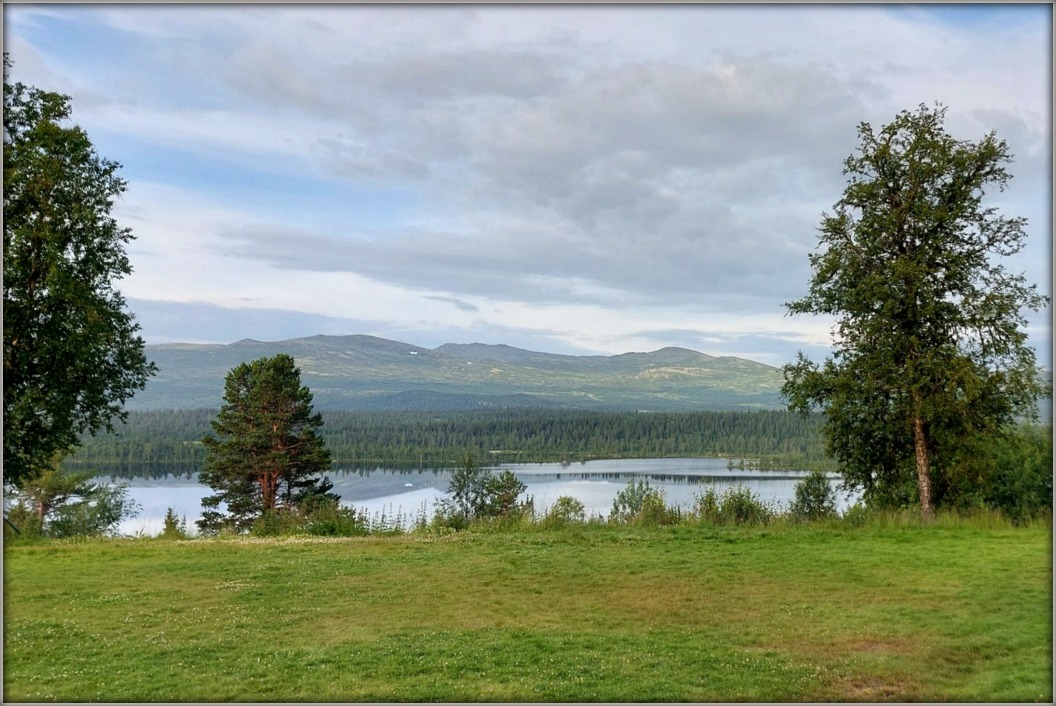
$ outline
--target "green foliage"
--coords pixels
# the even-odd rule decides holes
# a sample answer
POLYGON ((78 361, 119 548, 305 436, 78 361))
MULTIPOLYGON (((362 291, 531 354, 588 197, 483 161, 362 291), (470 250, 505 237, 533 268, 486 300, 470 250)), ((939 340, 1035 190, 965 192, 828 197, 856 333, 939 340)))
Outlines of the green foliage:
POLYGON ((741 486, 734 486, 723 493, 721 504, 720 515, 727 523, 733 524, 760 525, 770 523, 776 514, 748 488, 741 486))
POLYGON ((49 535, 55 537, 100 536, 113 534, 121 520, 135 518, 142 508, 130 498, 127 486, 119 484, 112 486, 95 486, 82 502, 68 503, 59 507, 50 523, 48 531, 49 535))
POLYGON ((799 519, 814 520, 835 517, 837 497, 826 474, 819 471, 814 471, 801 481, 796 484, 794 498, 789 510, 791 515, 799 519))
POLYGON ((30 534, 44 535, 47 525, 61 506, 71 501, 82 501, 92 493, 95 487, 89 483, 92 476, 90 472, 72 474, 64 473, 59 469, 57 464, 54 460, 50 466, 37 471, 30 476, 22 479, 21 487, 14 492, 14 502, 26 512, 15 514, 19 530, 30 534))
POLYGON ((287 536, 301 533, 304 523, 302 518, 293 510, 272 508, 264 511, 254 520, 250 530, 251 536, 266 537, 287 536))
POLYGON ((1015 521, 1022 521, 1050 513, 1052 508, 1052 428, 1024 424, 1005 428, 997 434, 972 440, 936 480, 937 491, 948 506, 965 511, 984 509, 998 510, 1015 521))
POLYGON ((446 497, 439 502, 433 522, 433 527, 447 527, 455 529, 465 529, 475 520, 490 518, 509 518, 522 515, 531 511, 531 500, 519 505, 518 498, 527 488, 511 471, 505 470, 496 475, 478 465, 475 454, 471 452, 464 452, 460 466, 452 472, 446 497))
POLYGON ((512 471, 504 470, 496 475, 491 475, 485 483, 488 502, 487 514, 500 517, 509 517, 523 507, 518 502, 518 498, 526 489, 526 485, 518 479, 512 471))
POLYGON ((13 530, 10 535, 8 533, 9 526, 5 524, 5 538, 9 536, 13 538, 23 539, 34 539, 42 537, 42 528, 35 511, 26 504, 15 502, 10 506, 5 515, 5 519, 13 530))
POLYGON ((107 486, 90 483, 91 473, 65 474, 53 466, 22 480, 22 487, 14 492, 12 506, 7 519, 17 527, 22 535, 55 537, 94 536, 112 533, 122 520, 136 517, 140 508, 129 496, 126 485, 107 486))
POLYGON ((843 512, 841 519, 846 525, 853 527, 859 527, 866 524, 870 511, 862 502, 858 502, 843 512))
POLYGON ((704 524, 717 524, 722 522, 723 517, 720 497, 713 487, 708 487, 702 492, 695 495, 695 501, 694 514, 697 520, 704 524))
POLYGON ((607 521, 614 524, 630 524, 656 526, 677 521, 678 517, 677 512, 667 507, 663 490, 651 487, 648 481, 631 480, 626 487, 619 491, 614 499, 612 508, 607 521))
POLYGON ((372 528, 371 523, 362 510, 344 507, 336 500, 331 498, 318 498, 292 507, 286 507, 268 510, 255 520, 250 531, 254 537, 275 537, 304 535, 311 536, 342 537, 363 536, 369 534, 373 529, 375 534, 385 534, 392 530, 387 522, 379 522, 372 528))
POLYGON ((179 518, 173 508, 169 506, 163 519, 163 528, 160 537, 164 539, 181 540, 187 538, 187 533, 186 518, 179 518))
POLYGON ((343 507, 336 501, 330 501, 320 504, 306 515, 305 533, 314 536, 362 536, 368 534, 372 529, 366 514, 361 510, 343 507))
POLYGON ((338 498, 327 491, 333 488, 329 479, 315 477, 330 466, 329 451, 315 430, 322 425, 321 415, 313 413, 311 392, 300 384, 300 375, 291 356, 280 354, 239 365, 230 372, 225 383, 225 402, 212 426, 216 436, 207 436, 202 441, 208 453, 199 480, 218 492, 203 499, 203 518, 197 522, 203 532, 214 533, 226 526, 240 533, 248 530, 268 511, 284 511, 317 497, 338 498), (226 515, 217 510, 221 502, 227 504, 226 515))
MULTIPOLYGON (((732 456, 761 459, 760 468, 836 468, 826 454, 820 431, 822 415, 801 416, 787 411, 649 413, 620 413, 556 410, 507 409, 459 413, 321 411, 325 424, 318 431, 330 449, 335 465, 368 471, 378 467, 449 468, 459 465, 464 448, 487 450, 488 463, 559 461, 563 459, 732 456)), ((216 410, 169 410, 131 413, 119 433, 84 438, 82 448, 65 463, 72 470, 88 466, 118 477, 193 473, 203 462, 206 450, 200 439, 209 432, 216 410)))
POLYGON ((460 465, 452 472, 447 493, 448 497, 442 501, 442 514, 458 517, 467 522, 475 517, 488 515, 489 498, 488 485, 490 477, 490 471, 478 465, 475 454, 467 451, 463 455, 460 465))
POLYGON ((582 502, 577 499, 570 496, 560 496, 549 509, 545 517, 545 523, 552 525, 564 525, 576 523, 581 523, 585 521, 585 508, 582 502))
POLYGON ((112 418, 124 418, 123 405, 157 369, 145 359, 139 328, 112 282, 132 272, 124 247, 133 238, 129 229, 120 227, 110 214, 114 200, 125 191, 125 183, 117 174, 119 164, 99 157, 85 133, 78 126, 64 126, 70 115, 69 97, 7 81, 8 59, 4 56, 4 223, 3 318, 4 340, 3 401, 4 481, 16 486, 78 445, 82 433, 112 428, 112 418))
POLYGON ((987 507, 999 510, 1014 520, 1019 521, 1048 514, 1051 518, 1053 503, 1053 454, 1052 427, 1035 427, 1023 426, 1007 434, 993 449, 993 470, 990 476, 986 498, 987 507))
POLYGON ((748 488, 741 486, 734 486, 727 489, 720 495, 710 487, 695 496, 695 504, 692 512, 687 519, 689 522, 707 525, 763 525, 771 523, 779 516, 779 512, 762 501, 748 488))
POLYGON ((1036 400, 1042 392, 1033 350, 1027 346, 1022 309, 1039 310, 1047 301, 1022 276, 1007 272, 997 259, 1020 251, 1025 237, 1025 219, 1004 217, 981 203, 986 190, 1003 190, 1011 177, 1004 166, 1011 160, 1007 145, 991 133, 977 143, 956 140, 944 131, 945 109, 921 106, 916 113, 903 112, 876 134, 867 122, 859 126, 860 150, 845 161, 848 185, 833 214, 823 216, 819 252, 809 257, 813 273, 808 296, 787 306, 790 313, 837 316, 835 354, 821 366, 800 355, 795 363, 784 366, 784 393, 792 410, 824 409, 827 445, 849 487, 863 489, 866 502, 875 507, 899 507, 918 502, 925 515, 931 512, 933 481, 950 473, 973 439, 990 438, 1018 416, 1036 415, 1036 400))

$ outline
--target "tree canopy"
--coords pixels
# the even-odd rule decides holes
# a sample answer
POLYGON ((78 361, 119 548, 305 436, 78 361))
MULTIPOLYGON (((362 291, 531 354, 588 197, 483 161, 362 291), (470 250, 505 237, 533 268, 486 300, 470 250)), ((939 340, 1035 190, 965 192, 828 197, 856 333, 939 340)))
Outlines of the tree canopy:
POLYGON ((949 502, 971 482, 958 469, 979 439, 996 436, 1017 418, 1036 416, 1036 399, 1042 392, 1034 352, 1026 343, 1024 309, 1039 310, 1048 301, 1020 274, 1009 272, 999 261, 1024 247, 1026 219, 1001 215, 995 207, 983 207, 988 190, 1004 190, 1011 176, 1006 168, 1012 158, 1007 144, 990 133, 977 142, 954 139, 944 128, 946 108, 921 106, 914 112, 904 111, 878 132, 865 122, 859 126, 859 151, 844 162, 848 183, 832 214, 823 215, 818 253, 810 254, 812 277, 807 297, 786 305, 790 314, 821 314, 837 316, 833 355, 820 366, 803 355, 784 368, 784 393, 791 409, 805 412, 820 407, 826 412, 825 437, 848 485, 863 488, 867 502, 884 505, 919 503, 926 517, 937 504, 949 502))
POLYGON ((21 486, 11 497, 11 505, 7 515, 8 520, 22 535, 61 537, 108 534, 114 532, 122 520, 136 517, 141 507, 131 499, 126 484, 104 485, 91 483, 93 472, 63 473, 59 467, 60 458, 57 454, 51 467, 40 469, 31 476, 24 478, 21 486))
POLYGON ((330 454, 323 440, 315 431, 322 425, 321 415, 313 412, 311 391, 300 384, 300 372, 290 355, 281 354, 237 365, 226 377, 224 403, 212 427, 216 435, 203 438, 207 454, 199 480, 218 492, 203 499, 204 513, 198 524, 204 532, 214 532, 225 527, 244 532, 264 513, 288 509, 312 497, 326 496, 336 500, 336 496, 327 494, 332 486, 328 479, 315 477, 330 467, 330 454), (226 514, 218 509, 221 503, 226 504, 226 514))
POLYGON ((16 485, 49 467, 56 454, 65 454, 78 445, 80 433, 112 428, 112 419, 124 417, 123 405, 156 369, 144 356, 144 344, 133 316, 125 310, 125 300, 114 287, 114 281, 132 272, 124 247, 133 237, 129 229, 120 227, 110 213, 115 199, 126 190, 117 163, 100 157, 80 127, 63 125, 70 115, 69 97, 7 81, 8 60, 4 58, 4 269, 3 273, 4 387, 3 401, 4 481, 16 485))

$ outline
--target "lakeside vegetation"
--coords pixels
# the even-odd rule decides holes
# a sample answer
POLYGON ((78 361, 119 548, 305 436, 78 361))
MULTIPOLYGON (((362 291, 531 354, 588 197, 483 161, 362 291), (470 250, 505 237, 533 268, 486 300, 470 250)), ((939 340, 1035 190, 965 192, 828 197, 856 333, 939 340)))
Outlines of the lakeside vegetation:
POLYGON ((986 514, 971 521, 942 513, 926 526, 916 513, 874 514, 859 527, 840 521, 807 525, 662 527, 585 524, 512 533, 479 527, 470 531, 352 539, 72 540, 5 544, 4 701, 431 701, 1052 701, 1051 523, 1041 521, 1017 528, 986 514))

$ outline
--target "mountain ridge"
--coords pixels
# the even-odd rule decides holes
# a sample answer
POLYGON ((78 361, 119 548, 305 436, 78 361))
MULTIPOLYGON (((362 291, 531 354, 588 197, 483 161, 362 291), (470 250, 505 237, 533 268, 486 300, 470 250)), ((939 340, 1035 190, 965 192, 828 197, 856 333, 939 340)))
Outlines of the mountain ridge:
POLYGON ((432 349, 364 334, 319 335, 267 342, 247 338, 228 344, 161 343, 145 346, 145 354, 158 365, 159 373, 129 402, 128 409, 215 408, 221 404, 224 376, 239 363, 283 352, 292 355, 302 372, 302 380, 313 392, 317 407, 339 409, 390 409, 394 408, 453 409, 525 405, 567 408, 664 411, 706 409, 776 408, 783 406, 779 392, 782 381, 779 368, 733 356, 713 356, 686 348, 666 347, 650 352, 631 352, 614 355, 565 355, 526 350, 503 344, 447 343, 432 349))

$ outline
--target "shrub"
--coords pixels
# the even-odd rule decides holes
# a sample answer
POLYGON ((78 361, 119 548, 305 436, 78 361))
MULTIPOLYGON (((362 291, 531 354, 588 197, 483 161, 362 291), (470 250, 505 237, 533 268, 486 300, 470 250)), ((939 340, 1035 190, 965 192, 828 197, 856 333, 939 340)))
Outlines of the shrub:
POLYGON ((169 507, 163 520, 163 528, 160 537, 166 539, 182 540, 187 538, 186 518, 180 519, 172 507, 169 507))
POLYGON ((365 511, 342 507, 338 502, 334 501, 319 506, 307 516, 304 529, 305 533, 314 536, 360 536, 369 533, 369 527, 365 511))
POLYGON ((865 525, 868 519, 869 514, 867 508, 860 502, 858 502, 844 512, 842 518, 845 523, 853 527, 860 527, 865 525))
POLYGON ((470 518, 463 514, 455 503, 447 497, 438 501, 434 514, 429 524, 429 530, 433 532, 445 532, 449 530, 458 531, 467 529, 471 522, 470 518))
POLYGON ((302 529, 303 523, 303 518, 293 511, 285 508, 265 510, 259 517, 255 519, 250 528, 250 535, 258 537, 270 537, 285 536, 298 533, 302 529))
POLYGON ((743 486, 735 486, 726 490, 722 495, 720 515, 724 522, 732 524, 766 524, 772 519, 774 514, 750 489, 743 486))
MULTIPOLYGON (((10 508, 6 516, 6 519, 14 529, 11 534, 24 539, 42 537, 42 530, 37 515, 26 506, 20 503, 15 503, 10 508)), ((9 528, 5 524, 5 538, 9 528)))
POLYGON ((514 514, 520 514, 518 510, 525 509, 517 503, 518 497, 526 490, 526 486, 509 470, 504 470, 496 476, 489 475, 484 484, 487 497, 485 513, 490 516, 508 517, 514 514))
POLYGON ((531 516, 534 510, 531 498, 518 504, 518 497, 526 490, 526 486, 510 470, 504 470, 497 475, 492 475, 490 471, 479 467, 472 452, 466 452, 461 463, 452 474, 446 497, 439 501, 431 526, 460 530, 468 528, 474 521, 499 518, 519 523, 527 516, 531 516))
POLYGON ((93 486, 82 501, 59 506, 48 524, 47 532, 49 536, 58 537, 94 536, 115 534, 117 526, 122 520, 137 517, 141 507, 129 497, 127 485, 120 484, 113 486, 93 486))
POLYGON ((796 485, 794 500, 790 508, 791 515, 797 519, 804 520, 817 520, 836 516, 836 494, 824 472, 814 471, 796 485))
POLYGON ((609 523, 628 524, 650 524, 655 525, 667 523, 670 519, 670 512, 666 506, 663 492, 650 486, 648 481, 631 480, 626 487, 617 493, 608 519, 609 523))
POLYGON ((466 521, 478 516, 487 514, 489 502, 489 488, 490 472, 486 469, 480 468, 473 453, 466 452, 459 467, 452 474, 447 493, 449 497, 442 501, 444 515, 448 516, 459 515, 466 521))
POLYGON ((712 486, 694 496, 694 505, 691 512, 691 519, 697 523, 707 525, 730 524, 769 524, 778 513, 762 501, 749 489, 743 486, 738 485, 726 489, 721 495, 712 486))
POLYGON ((1053 480, 1052 427, 1031 427, 1025 425, 1012 431, 994 443, 991 450, 994 470, 990 477, 986 495, 986 505, 999 510, 1016 523, 1050 514, 1053 506, 1053 480))
POLYGON ((666 500, 662 491, 658 490, 648 494, 643 499, 642 506, 636 518, 632 519, 634 524, 654 526, 677 523, 680 518, 677 508, 669 508, 666 504, 666 500))
POLYGON ((546 517, 548 524, 563 525, 574 523, 581 523, 585 521, 585 508, 582 502, 570 496, 561 496, 548 511, 546 517))
POLYGON ((720 499, 716 491, 713 487, 708 487, 705 491, 694 496, 695 503, 693 512, 696 520, 703 524, 715 524, 722 521, 720 499))

